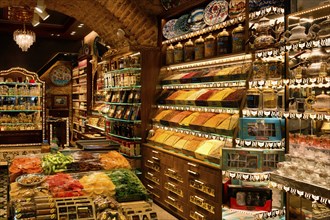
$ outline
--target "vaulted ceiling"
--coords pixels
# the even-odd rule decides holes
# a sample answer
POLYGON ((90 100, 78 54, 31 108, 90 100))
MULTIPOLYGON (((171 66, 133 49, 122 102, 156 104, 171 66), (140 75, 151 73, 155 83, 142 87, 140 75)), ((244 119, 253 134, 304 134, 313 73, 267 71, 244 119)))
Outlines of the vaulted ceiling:
MULTIPOLYGON (((75 27, 80 23, 84 23, 84 31, 93 30, 98 33, 103 40, 109 45, 113 47, 119 47, 124 43, 133 45, 156 46, 157 44, 158 27, 157 22, 156 15, 162 13, 163 9, 160 0, 69 0, 45 0, 45 4, 47 9, 50 14, 54 11, 59 12, 67 16, 67 18, 54 13, 57 17, 57 22, 55 17, 47 23, 47 20, 37 28, 29 27, 34 30, 39 29, 40 34, 46 35, 50 35, 52 31, 55 33, 62 33, 64 38, 70 38, 70 34, 75 27), (122 37, 117 35, 117 29, 122 29, 126 34, 122 37)), ((2 0, 0 3, 0 8, 3 8, 2 15, 3 19, 0 19, 0 31, 13 31, 8 27, 11 25, 13 30, 19 24, 9 24, 4 18, 7 6, 27 6, 32 8, 37 5, 37 0, 2 0)), ((80 32, 85 34, 82 30, 80 32)))

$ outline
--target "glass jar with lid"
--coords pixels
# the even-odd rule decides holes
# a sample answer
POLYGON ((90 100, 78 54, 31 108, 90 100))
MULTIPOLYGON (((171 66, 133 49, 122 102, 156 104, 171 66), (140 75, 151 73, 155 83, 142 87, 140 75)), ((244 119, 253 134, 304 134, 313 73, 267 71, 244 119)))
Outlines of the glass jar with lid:
POLYGON ((195 60, 201 59, 204 58, 204 40, 201 35, 196 41, 195 39, 195 60))
POLYGON ((266 64, 262 59, 258 58, 255 62, 254 60, 253 67, 253 79, 256 80, 262 80, 260 79, 265 80, 266 78, 267 66, 266 64))
POLYGON ((244 50, 244 44, 245 46, 244 37, 244 28, 241 23, 239 26, 233 29, 232 34, 232 52, 240 52, 244 50))
POLYGON ((166 64, 169 65, 174 63, 174 47, 171 43, 166 49, 166 64))
POLYGON ((190 61, 194 60, 194 44, 190 38, 184 45, 184 61, 190 61))
POLYGON ((178 63, 183 62, 183 44, 182 46, 181 42, 178 42, 174 47, 174 63, 178 63))
POLYGON ((247 91, 247 108, 252 109, 258 109, 260 106, 260 93, 259 89, 255 88, 252 88, 247 91))
POLYGON ((218 34, 217 37, 217 55, 225 54, 229 53, 230 47, 230 35, 228 31, 225 30, 227 29, 223 29, 223 31, 218 34))
POLYGON ((267 88, 262 91, 263 109, 266 110, 273 110, 277 108, 277 95, 273 88, 267 88))
POLYGON ((267 78, 270 79, 280 79, 282 75, 282 64, 281 60, 277 59, 272 59, 268 61, 267 62, 267 78))
POLYGON ((210 33, 205 39, 204 47, 205 57, 211 57, 215 56, 215 47, 216 49, 215 41, 215 37, 210 33))

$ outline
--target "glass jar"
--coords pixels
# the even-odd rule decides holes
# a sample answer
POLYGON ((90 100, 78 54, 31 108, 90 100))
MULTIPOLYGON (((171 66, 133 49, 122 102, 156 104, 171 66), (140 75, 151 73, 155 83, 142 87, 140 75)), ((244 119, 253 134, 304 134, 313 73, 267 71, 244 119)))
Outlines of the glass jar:
POLYGON ((255 61, 254 60, 253 67, 253 78, 254 80, 258 80, 262 79, 265 80, 266 78, 267 66, 265 62, 261 59, 260 58, 255 61))
POLYGON ((167 47, 166 52, 166 64, 169 65, 174 63, 174 46, 171 44, 167 47))
POLYGON ((240 24, 239 23, 238 27, 234 28, 232 32, 232 52, 240 52, 244 50, 244 44, 245 46, 244 37, 244 27, 240 24))
POLYGON ((217 37, 217 55, 226 54, 230 52, 230 36, 229 32, 226 31, 226 29, 222 29, 224 30, 218 34, 217 37))
POLYGON ((194 60, 194 44, 190 38, 184 45, 184 61, 190 61, 194 60))
POLYGON ((267 78, 270 79, 280 79, 282 75, 282 64, 281 60, 276 59, 272 59, 267 62, 267 78))
POLYGON ((183 44, 182 46, 181 42, 177 42, 179 43, 175 45, 174 48, 174 63, 178 63, 183 62, 183 44))
POLYGON ((204 58, 204 40, 201 35, 196 41, 195 39, 195 60, 201 59, 204 58))
POLYGON ((247 91, 247 108, 254 109, 258 109, 260 105, 260 91, 256 88, 252 88, 247 91))
POLYGON ((215 37, 210 33, 205 39, 204 47, 205 57, 211 57, 215 56, 215 51, 216 47, 215 42, 215 37))
POLYGON ((276 109, 277 105, 277 96, 274 90, 270 88, 265 88, 262 93, 263 103, 263 109, 265 110, 270 109, 268 110, 275 109, 276 109))

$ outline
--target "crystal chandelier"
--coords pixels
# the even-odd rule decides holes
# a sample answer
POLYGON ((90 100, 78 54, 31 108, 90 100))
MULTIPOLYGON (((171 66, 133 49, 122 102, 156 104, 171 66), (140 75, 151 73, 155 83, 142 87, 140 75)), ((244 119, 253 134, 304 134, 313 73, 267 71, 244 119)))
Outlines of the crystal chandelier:
POLYGON ((34 32, 29 30, 26 30, 24 24, 23 29, 19 29, 15 31, 14 30, 13 37, 15 41, 22 50, 24 52, 26 52, 35 41, 36 40, 36 36, 34 32))

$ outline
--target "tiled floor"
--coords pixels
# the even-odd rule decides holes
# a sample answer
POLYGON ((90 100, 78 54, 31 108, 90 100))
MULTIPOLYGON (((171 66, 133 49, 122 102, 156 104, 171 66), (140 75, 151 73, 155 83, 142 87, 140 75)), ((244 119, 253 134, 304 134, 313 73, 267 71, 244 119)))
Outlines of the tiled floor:
POLYGON ((177 218, 173 216, 163 209, 156 204, 154 202, 152 206, 154 212, 155 210, 157 213, 158 220, 178 220, 177 218))

